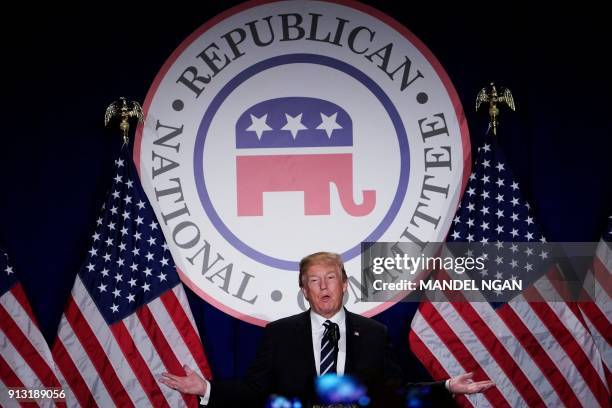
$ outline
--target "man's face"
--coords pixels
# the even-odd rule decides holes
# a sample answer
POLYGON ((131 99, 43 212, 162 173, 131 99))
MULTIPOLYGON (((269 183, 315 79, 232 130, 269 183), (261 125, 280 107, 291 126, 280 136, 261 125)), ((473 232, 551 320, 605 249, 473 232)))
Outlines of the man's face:
POLYGON ((307 270, 305 276, 305 280, 302 287, 303 294, 313 310, 320 315, 324 317, 329 318, 339 311, 342 306, 343 296, 347 289, 347 282, 342 280, 342 273, 339 267, 333 264, 313 264, 307 270))

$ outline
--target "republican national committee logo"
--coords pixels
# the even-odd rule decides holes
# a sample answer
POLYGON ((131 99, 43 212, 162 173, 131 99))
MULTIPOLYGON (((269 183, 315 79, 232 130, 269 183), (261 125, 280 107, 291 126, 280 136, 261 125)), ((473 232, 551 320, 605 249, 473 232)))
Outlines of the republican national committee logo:
POLYGON ((304 255, 323 250, 342 253, 349 278, 347 305, 366 316, 375 314, 390 305, 360 301, 362 287, 360 267, 361 242, 444 241, 469 168, 469 137, 462 108, 452 84, 436 59, 413 34, 386 15, 356 2, 299 1, 247 2, 207 22, 183 42, 160 71, 145 100, 146 124, 138 129, 134 157, 139 166, 142 183, 155 210, 183 281, 204 299, 236 317, 259 324, 301 311, 307 306, 297 287, 298 262, 304 255))

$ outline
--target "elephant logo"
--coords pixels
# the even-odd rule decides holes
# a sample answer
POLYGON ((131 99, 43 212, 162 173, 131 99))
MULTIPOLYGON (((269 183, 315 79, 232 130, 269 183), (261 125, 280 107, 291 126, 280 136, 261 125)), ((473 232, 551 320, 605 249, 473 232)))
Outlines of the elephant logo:
MULTIPOLYGON (((353 200, 353 153, 292 154, 236 155, 237 213, 238 217, 251 216, 263 216, 263 193, 296 191, 304 193, 304 215, 330 215, 331 183, 336 186, 342 207, 350 216, 361 217, 370 214, 376 206, 376 190, 363 190, 360 205, 353 200)), ((346 111, 334 103, 321 99, 306 97, 283 97, 263 101, 247 109, 236 122, 236 147, 240 153, 244 149, 291 149, 295 151, 300 148, 353 146, 352 120, 346 111)))

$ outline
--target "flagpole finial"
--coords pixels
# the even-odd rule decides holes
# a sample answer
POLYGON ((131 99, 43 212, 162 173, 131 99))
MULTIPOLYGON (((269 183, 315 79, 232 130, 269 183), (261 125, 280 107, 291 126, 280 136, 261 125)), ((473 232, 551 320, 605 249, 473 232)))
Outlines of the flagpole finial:
POLYGON ((104 121, 105 126, 108 126, 111 121, 114 117, 120 118, 119 127, 123 134, 124 145, 128 143, 129 139, 128 134, 130 125, 129 124, 129 118, 135 117, 139 123, 144 122, 144 116, 140 104, 135 101, 129 101, 124 97, 120 97, 119 100, 112 102, 106 109, 104 121))
POLYGON ((507 88, 500 88, 499 93, 493 81, 489 83, 488 90, 486 86, 480 90, 476 98, 476 112, 483 102, 489 102, 489 108, 488 110, 490 118, 489 127, 493 129, 493 134, 496 135, 496 131, 498 124, 499 109, 497 105, 499 103, 504 103, 513 111, 515 111, 515 103, 511 91, 507 88))

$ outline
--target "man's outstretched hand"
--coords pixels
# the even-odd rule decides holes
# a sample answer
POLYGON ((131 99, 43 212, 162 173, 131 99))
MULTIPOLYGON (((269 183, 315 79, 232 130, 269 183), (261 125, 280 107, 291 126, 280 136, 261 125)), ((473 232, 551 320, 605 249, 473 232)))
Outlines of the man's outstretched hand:
POLYGON ((448 385, 449 391, 453 394, 470 394, 479 393, 484 391, 494 386, 494 382, 490 381, 490 380, 474 382, 472 378, 475 373, 471 372, 454 377, 450 379, 448 385))
POLYGON ((199 395, 203 396, 205 394, 207 385, 204 379, 186 365, 182 368, 184 368, 186 376, 178 376, 165 372, 159 379, 159 381, 171 388, 176 390, 182 393, 199 395))

